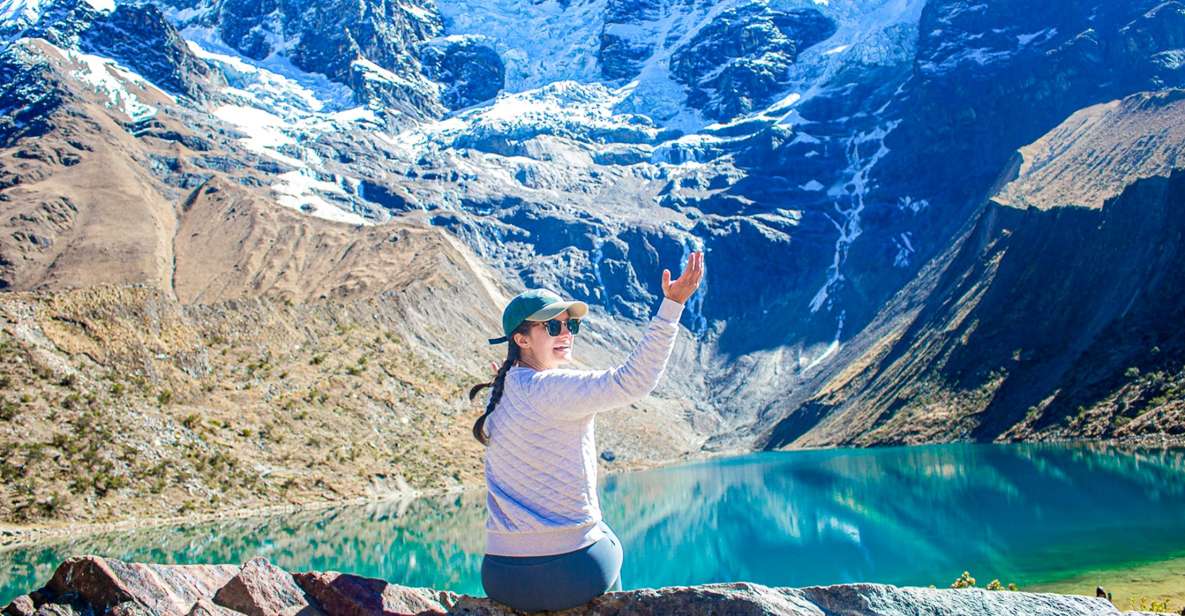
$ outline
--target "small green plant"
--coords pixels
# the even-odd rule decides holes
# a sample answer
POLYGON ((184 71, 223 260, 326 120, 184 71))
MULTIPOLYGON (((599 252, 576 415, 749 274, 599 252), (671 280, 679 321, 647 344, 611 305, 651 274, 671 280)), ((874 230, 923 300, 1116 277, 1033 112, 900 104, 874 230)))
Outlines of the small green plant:
POLYGON ((117 382, 112 384, 110 391, 111 395, 118 397, 122 396, 126 389, 125 385, 121 383, 117 382))
POLYGON ((158 404, 162 406, 168 405, 173 399, 173 394, 171 390, 166 389, 160 391, 157 397, 158 404))
POLYGON ((1161 601, 1142 596, 1137 599, 1129 600, 1129 609, 1146 612, 1170 612, 1167 600, 1161 601))
POLYGON ((7 399, 2 400, 4 401, 0 401, 0 420, 10 420, 14 418, 19 414, 20 406, 16 403, 7 399))
POLYGON ((1140 371, 1138 367, 1133 366, 1127 368, 1124 373, 1124 376, 1129 379, 1134 379, 1140 377, 1140 371))
POLYGON ((315 354, 310 360, 310 365, 319 365, 323 363, 325 359, 325 354, 315 354))
POLYGON ((964 571, 961 576, 954 581, 951 585, 951 588, 972 588, 976 587, 976 579, 970 575, 968 571, 964 571))
MULTIPOLYGON (((963 588, 977 588, 977 579, 972 577, 968 571, 964 571, 949 587, 958 589, 963 588)), ((992 579, 984 588, 990 591, 1017 591, 1019 587, 1014 583, 1010 583, 1006 586, 1001 583, 999 579, 992 579)))
POLYGON ((182 424, 188 429, 193 430, 200 423, 201 419, 199 415, 195 413, 192 413, 185 416, 182 420, 182 424))

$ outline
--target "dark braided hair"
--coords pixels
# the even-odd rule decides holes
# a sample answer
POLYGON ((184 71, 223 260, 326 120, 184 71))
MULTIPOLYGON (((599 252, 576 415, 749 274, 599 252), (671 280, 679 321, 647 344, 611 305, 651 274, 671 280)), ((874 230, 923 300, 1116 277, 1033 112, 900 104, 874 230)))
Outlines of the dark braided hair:
POLYGON ((532 323, 526 320, 516 328, 509 338, 506 358, 500 367, 493 381, 476 385, 469 391, 469 398, 471 402, 484 387, 493 387, 485 412, 476 421, 473 427, 473 436, 484 445, 488 445, 488 439, 484 432, 484 425, 487 418, 493 411, 501 398, 506 374, 514 364, 521 356, 521 349, 514 340, 514 333, 527 333, 532 323))

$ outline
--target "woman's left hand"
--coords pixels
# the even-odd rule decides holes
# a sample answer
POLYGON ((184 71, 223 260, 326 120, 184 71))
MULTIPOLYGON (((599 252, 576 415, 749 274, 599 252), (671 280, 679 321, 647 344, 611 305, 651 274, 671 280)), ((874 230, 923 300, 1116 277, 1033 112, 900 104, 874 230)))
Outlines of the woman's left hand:
POLYGON ((668 298, 680 303, 685 303, 698 288, 702 278, 704 266, 703 251, 696 251, 691 253, 685 268, 679 278, 672 282, 670 270, 664 269, 662 275, 662 287, 664 295, 668 298))

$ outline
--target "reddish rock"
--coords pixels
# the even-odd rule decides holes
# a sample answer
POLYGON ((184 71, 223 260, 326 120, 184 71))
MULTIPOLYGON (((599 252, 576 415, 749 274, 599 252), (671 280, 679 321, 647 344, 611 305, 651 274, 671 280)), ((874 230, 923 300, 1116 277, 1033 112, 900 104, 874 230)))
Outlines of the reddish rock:
POLYGON ((139 604, 153 614, 161 616, 184 616, 199 598, 208 597, 225 584, 238 572, 238 567, 231 565, 162 565, 131 563, 94 556, 81 556, 68 559, 58 567, 46 588, 56 594, 75 593, 100 614, 117 605, 129 602, 139 604))
POLYGON ((264 558, 254 558, 247 562, 238 573, 216 592, 213 598, 215 604, 238 611, 249 616, 276 616, 298 614, 305 616, 319 616, 323 613, 308 601, 303 590, 295 581, 290 573, 272 564, 264 558))
POLYGON ((186 616, 242 616, 242 613, 213 603, 211 600, 203 598, 197 601, 186 616))
POLYGON ((390 584, 383 580, 333 572, 293 573, 294 578, 310 597, 316 601, 328 616, 425 616, 435 614, 445 614, 458 597, 455 593, 422 588, 413 588, 390 584))
POLYGON ((36 612, 36 608, 32 599, 29 595, 21 595, 12 601, 2 612, 3 616, 31 616, 36 612))
POLYGON ((104 616, 155 616, 152 612, 143 606, 133 601, 129 601, 114 606, 109 609, 104 616))

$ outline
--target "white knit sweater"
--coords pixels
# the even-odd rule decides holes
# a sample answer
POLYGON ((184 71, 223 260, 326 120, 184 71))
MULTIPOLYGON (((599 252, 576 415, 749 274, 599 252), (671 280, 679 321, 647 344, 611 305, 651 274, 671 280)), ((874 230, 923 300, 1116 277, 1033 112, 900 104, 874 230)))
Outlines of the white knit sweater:
POLYGON ((599 370, 552 369, 539 371, 519 365, 508 370, 501 399, 484 424, 490 440, 484 457, 487 494, 486 553, 510 556, 537 556, 565 553, 590 545, 604 536, 599 526, 602 517, 597 492, 597 452, 594 430, 594 415, 598 412, 627 405, 646 397, 656 387, 671 354, 683 305, 665 298, 638 345, 621 367, 599 370))

